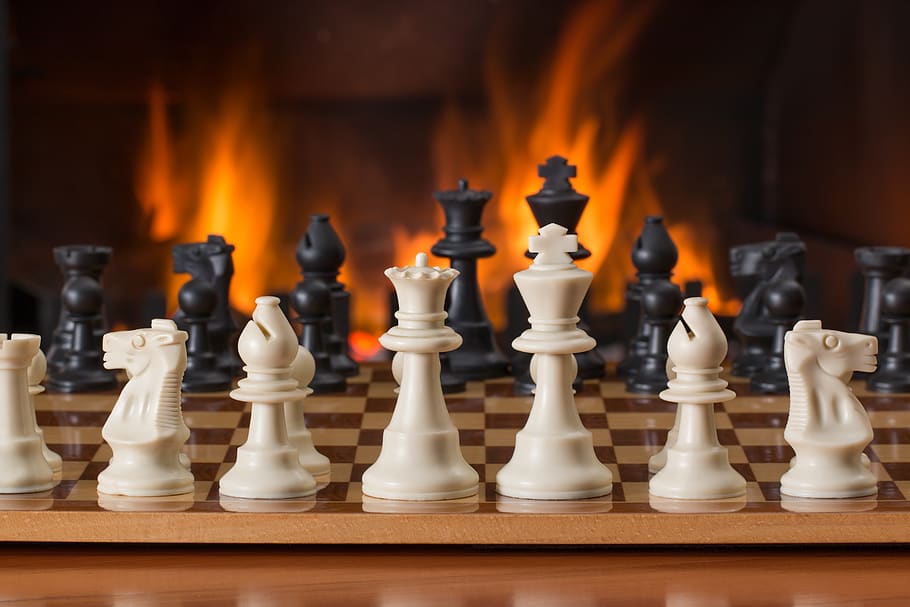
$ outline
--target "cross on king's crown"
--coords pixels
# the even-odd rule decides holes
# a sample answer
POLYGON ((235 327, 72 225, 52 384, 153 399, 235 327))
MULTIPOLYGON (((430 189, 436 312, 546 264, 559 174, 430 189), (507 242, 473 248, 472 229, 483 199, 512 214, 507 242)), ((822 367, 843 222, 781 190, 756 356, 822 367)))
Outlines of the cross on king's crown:
POLYGON ((572 258, 567 254, 578 250, 578 237, 574 234, 567 234, 568 229, 553 222, 539 229, 539 235, 529 237, 529 250, 537 255, 534 260, 534 264, 541 264, 552 265, 557 264, 561 265, 573 263, 572 258))

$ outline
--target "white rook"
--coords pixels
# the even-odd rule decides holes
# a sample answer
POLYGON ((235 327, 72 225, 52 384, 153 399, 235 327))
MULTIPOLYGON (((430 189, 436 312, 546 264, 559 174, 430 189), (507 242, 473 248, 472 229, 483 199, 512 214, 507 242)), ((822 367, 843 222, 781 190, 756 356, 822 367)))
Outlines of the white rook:
POLYGON ((0 493, 23 493, 43 491, 52 488, 55 484, 53 470, 43 454, 43 443, 35 429, 35 418, 31 404, 27 374, 29 368, 39 351, 40 336, 28 334, 0 335, 0 493))

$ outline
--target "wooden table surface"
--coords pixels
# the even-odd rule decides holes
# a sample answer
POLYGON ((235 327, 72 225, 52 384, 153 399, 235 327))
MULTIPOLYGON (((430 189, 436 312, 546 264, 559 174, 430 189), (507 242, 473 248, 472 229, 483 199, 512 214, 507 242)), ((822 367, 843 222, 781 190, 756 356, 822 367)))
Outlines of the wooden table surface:
POLYGON ((294 605, 368 605, 380 607, 445 606, 533 606, 654 605, 670 607, 873 605, 910 605, 910 550, 899 548, 787 549, 591 549, 382 548, 220 547, 24 545, 7 544, 0 547, 0 605, 149 607, 153 605, 271 607, 294 605))

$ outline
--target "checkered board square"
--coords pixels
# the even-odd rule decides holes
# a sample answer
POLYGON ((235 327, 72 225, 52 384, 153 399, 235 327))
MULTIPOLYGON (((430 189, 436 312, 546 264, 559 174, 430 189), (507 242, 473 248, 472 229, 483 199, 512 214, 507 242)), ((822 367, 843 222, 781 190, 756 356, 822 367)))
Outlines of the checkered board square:
MULTIPOLYGON (((630 515, 665 518, 684 513, 695 516, 734 512, 745 523, 752 516, 794 513, 888 513, 910 518, 910 396, 869 394, 858 384, 855 390, 869 412, 876 435, 867 452, 879 481, 879 493, 874 499, 781 502, 778 482, 794 452, 782 439, 788 411, 788 398, 750 395, 746 383, 732 381, 738 398, 714 407, 720 442, 729 448, 730 461, 749 483, 745 501, 661 503, 648 497, 648 458, 663 447, 676 407, 653 396, 627 394, 617 379, 587 382, 575 397, 583 424, 592 432, 598 458, 614 472, 614 489, 610 497, 569 503, 509 500, 495 494, 495 474, 511 458, 516 432, 524 425, 533 398, 512 395, 511 378, 469 383, 466 392, 445 396, 449 411, 459 431, 464 458, 479 472, 481 487, 477 498, 432 504, 408 504, 363 498, 359 481, 380 451, 383 431, 395 407, 395 384, 387 366, 366 366, 358 377, 351 379, 345 394, 313 396, 305 401, 306 419, 318 449, 332 460, 331 477, 323 479, 315 498, 275 502, 220 499, 217 481, 235 461, 237 448, 246 440, 251 405, 234 401, 225 394, 184 396, 183 412, 192 433, 186 447, 196 481, 195 494, 178 498, 130 499, 97 495, 96 479, 112 453, 101 437, 101 429, 117 397, 116 393, 67 395, 43 394, 36 398, 37 417, 49 446, 65 458, 60 483, 48 495, 0 497, 0 510, 6 513, 47 511, 61 514, 102 513, 116 523, 122 512, 222 514, 239 511, 256 514, 306 512, 308 516, 363 515, 375 512, 407 516, 437 512, 444 519, 452 513, 465 514, 468 528, 472 517, 522 515, 530 517, 551 515, 609 517, 630 515)), ((166 529, 149 541, 187 541, 185 537, 168 537, 166 529)), ((666 537, 667 543, 689 543, 686 537, 666 537)), ((15 539, 0 528, 0 539, 15 539)), ((910 520, 906 521, 906 540, 910 542, 910 520)), ((508 537, 498 537, 494 543, 510 542, 508 537)), ((821 541, 838 541, 821 533, 821 541)), ((469 542, 487 543, 483 537, 469 542)))

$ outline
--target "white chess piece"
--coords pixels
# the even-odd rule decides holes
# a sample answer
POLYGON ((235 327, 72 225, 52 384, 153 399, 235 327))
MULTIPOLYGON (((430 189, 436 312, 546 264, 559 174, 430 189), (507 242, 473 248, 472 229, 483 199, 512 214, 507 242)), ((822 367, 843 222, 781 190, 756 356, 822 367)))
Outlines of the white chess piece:
POLYGON ((98 476, 98 493, 139 497, 175 495, 190 493, 194 488, 194 476, 181 461, 181 449, 191 434, 183 419, 181 408, 181 383, 187 362, 185 345, 188 333, 179 330, 173 320, 155 319, 148 328, 107 333, 103 336, 104 366, 108 369, 126 369, 130 379, 124 387, 102 430, 102 437, 111 445, 112 455, 109 464, 98 476))
MULTIPOLYGON (((673 425, 669 431, 665 445, 660 451, 649 458, 648 467, 650 473, 654 474, 658 472, 665 466, 666 462, 667 450, 673 446, 676 442, 679 430, 680 416, 680 408, 677 406, 673 425)), ((676 378, 676 374, 673 369, 674 365, 672 360, 668 358, 666 366, 668 381, 676 378)))
POLYGON ((398 323, 379 339, 383 347, 398 353, 396 379, 400 380, 400 390, 391 420, 383 434, 382 449, 375 463, 363 473, 362 490, 365 495, 379 498, 418 501, 462 498, 477 494, 479 475, 465 460, 460 448, 458 431, 450 419, 443 396, 440 380, 441 367, 439 353, 453 350, 462 344, 461 337, 445 324, 444 300, 448 287, 458 274, 457 270, 429 267, 427 254, 419 253, 414 266, 389 268, 385 273, 395 287, 399 299, 398 323))
POLYGON ((849 386, 849 381, 854 371, 872 372, 876 369, 877 339, 870 336, 823 329, 820 320, 799 321, 785 337, 784 355, 790 388, 790 410, 784 437, 797 454, 793 465, 781 478, 781 493, 797 497, 824 498, 845 498, 877 494, 877 479, 863 459, 863 450, 873 439, 873 430, 867 413, 849 386))
POLYGON ((40 336, 27 334, 0 335, 0 493, 27 493, 43 491, 52 488, 55 484, 53 470, 43 454, 42 441, 35 430, 35 419, 30 398, 27 374, 29 368, 39 351, 40 336))
MULTIPOLYGON (((295 399, 284 403, 284 409, 289 443, 298 450, 300 464, 313 476, 323 476, 330 473, 330 462, 328 458, 316 450, 311 433, 305 424, 304 409, 304 399, 295 399)), ((291 376, 297 380, 299 388, 308 396, 313 391, 308 386, 315 374, 315 362, 311 353, 304 346, 299 346, 297 355, 291 366, 291 376)))
POLYGON ((35 408, 35 396, 44 392, 45 388, 41 384, 46 375, 47 363, 44 353, 39 349, 38 353, 34 357, 27 373, 28 377, 30 404, 35 421, 35 430, 41 440, 43 454, 48 463, 56 474, 62 470, 62 459, 60 455, 48 448, 44 437, 44 433, 38 424, 35 408))
POLYGON ((593 278, 592 274, 576 267, 567 253, 577 250, 577 236, 567 234, 566 228, 550 223, 539 230, 540 235, 529 237, 529 249, 538 254, 529 269, 515 274, 515 281, 530 313, 530 328, 512 342, 516 350, 532 354, 531 369, 536 385, 532 408, 526 425, 516 436, 515 449, 511 459, 496 475, 496 492, 509 497, 533 499, 580 499, 606 495, 612 491, 612 472, 596 458, 591 433, 584 427, 578 414, 572 388, 577 370, 574 353, 587 351, 596 346, 596 341, 577 327, 579 308, 593 278))
POLYGON ((666 449, 666 464, 649 482, 649 492, 654 496, 673 499, 709 500, 735 497, 745 494, 746 480, 729 465, 728 450, 718 442, 714 413, 714 403, 735 399, 735 394, 726 388, 727 382, 720 378, 721 364, 727 352, 727 340, 716 320, 707 307, 707 299, 698 297, 685 299, 681 320, 674 329, 668 341, 668 354, 674 365, 675 378, 668 381, 668 389, 660 393, 660 399, 678 403, 679 420, 675 442, 666 449))
POLYGON ((238 382, 238 388, 230 393, 235 400, 252 403, 251 418, 247 441, 237 450, 237 463, 219 480, 220 494, 233 497, 261 499, 280 499, 306 496, 315 493, 317 486, 314 478, 301 464, 297 449, 289 443, 285 414, 285 403, 305 398, 306 393, 298 387, 298 380, 291 376, 291 366, 299 352, 296 334, 279 307, 279 298, 268 296, 256 298, 256 307, 238 342, 238 350, 248 377, 238 382))

